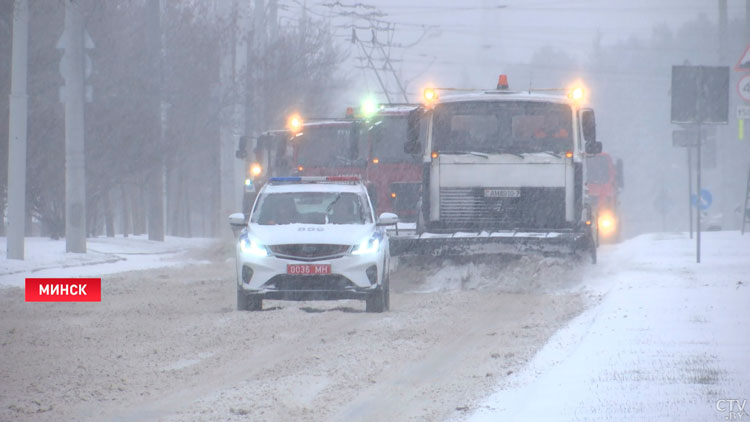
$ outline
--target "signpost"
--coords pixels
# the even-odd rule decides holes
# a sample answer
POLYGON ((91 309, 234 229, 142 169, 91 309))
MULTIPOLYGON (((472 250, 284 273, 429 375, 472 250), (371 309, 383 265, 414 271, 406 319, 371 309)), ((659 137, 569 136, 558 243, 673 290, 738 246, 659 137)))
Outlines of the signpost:
MULTIPOLYGON (((709 124, 728 124, 729 94, 729 67, 713 66, 672 66, 671 101, 671 122, 677 124, 688 125, 688 131, 673 131, 673 146, 688 147, 688 170, 691 166, 691 148, 697 148, 697 189, 701 194, 701 206, 704 202, 703 192, 707 192, 710 198, 710 192, 701 189, 702 143, 702 125, 709 124)), ((696 262, 700 264, 701 230, 700 211, 696 219, 696 262)), ((690 209, 690 218, 692 227, 692 207, 693 201, 692 186, 692 176, 689 171, 690 209)), ((745 62, 741 59, 737 66, 744 66, 745 62)), ((747 63, 750 70, 750 57, 747 63)), ((710 206, 711 199, 707 202, 710 206)))

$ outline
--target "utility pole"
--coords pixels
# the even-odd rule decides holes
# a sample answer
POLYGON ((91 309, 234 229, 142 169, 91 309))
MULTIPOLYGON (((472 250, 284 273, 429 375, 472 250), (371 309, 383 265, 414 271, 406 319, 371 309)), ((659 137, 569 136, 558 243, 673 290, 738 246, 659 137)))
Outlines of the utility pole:
POLYGON ((74 0, 65 0, 65 31, 63 36, 65 41, 65 51, 63 59, 65 74, 65 208, 66 252, 86 253, 85 157, 84 149, 84 42, 83 19, 79 3, 74 0))
MULTIPOLYGON (((257 59, 265 58, 266 48, 267 43, 266 30, 265 7, 264 0, 255 0, 253 32, 253 50, 257 59)), ((255 118, 254 120, 256 132, 259 133, 266 129, 264 106, 264 85, 261 83, 255 85, 254 94, 254 100, 253 104, 255 113, 255 118)), ((255 70, 257 76, 256 81, 263 81, 266 75, 267 63, 256 63, 255 70)))
POLYGON ((158 119, 157 133, 149 132, 152 136, 156 135, 151 150, 153 154, 152 158, 158 162, 148 170, 148 239, 156 241, 164 241, 165 232, 164 209, 164 144, 166 110, 163 100, 162 37, 160 21, 161 15, 160 0, 149 0, 148 20, 149 24, 147 28, 150 48, 149 60, 153 63, 154 74, 150 75, 155 84, 152 94, 155 98, 149 102, 154 119, 158 119))
POLYGON ((27 120, 28 100, 26 91, 27 85, 28 43, 28 23, 29 19, 28 0, 16 0, 14 8, 12 51, 12 68, 9 119, 8 190, 8 215, 7 248, 6 253, 8 259, 24 259, 26 169, 27 120))
POLYGON ((224 222, 230 214, 240 209, 242 194, 243 169, 234 155, 239 139, 245 129, 245 109, 247 69, 247 9, 244 2, 237 0, 224 0, 220 3, 223 7, 221 15, 229 24, 230 33, 222 40, 220 68, 220 90, 221 96, 219 162, 219 218, 220 224, 217 234, 227 237, 233 235, 224 222))
POLYGON ((269 0, 268 9, 268 20, 269 30, 270 42, 273 43, 277 40, 278 34, 278 0, 269 0))
POLYGON ((719 31, 718 36, 718 41, 719 45, 718 52, 718 65, 726 65, 727 59, 727 11, 727 0, 718 0, 719 31))

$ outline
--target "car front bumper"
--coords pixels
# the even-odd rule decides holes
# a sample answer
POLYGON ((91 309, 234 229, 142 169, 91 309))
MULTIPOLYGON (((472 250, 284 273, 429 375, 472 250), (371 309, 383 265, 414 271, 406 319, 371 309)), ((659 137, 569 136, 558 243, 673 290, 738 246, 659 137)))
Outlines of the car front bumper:
POLYGON ((384 252, 381 248, 377 253, 365 255, 345 255, 338 258, 309 261, 303 261, 277 257, 272 255, 260 257, 244 253, 237 244, 236 253, 237 261, 236 265, 238 289, 249 295, 269 299, 294 300, 363 299, 382 283, 384 260, 384 252), (331 265, 331 273, 324 275, 287 275, 287 266, 291 264, 331 265), (249 269, 253 274, 248 277, 249 269), (368 268, 370 273, 368 278, 368 268))

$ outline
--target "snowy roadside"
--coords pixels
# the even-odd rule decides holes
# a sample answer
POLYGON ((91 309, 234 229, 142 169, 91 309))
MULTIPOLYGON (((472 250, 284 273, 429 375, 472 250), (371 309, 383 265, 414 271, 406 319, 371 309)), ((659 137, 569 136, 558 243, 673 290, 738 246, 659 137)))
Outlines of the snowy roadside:
POLYGON ((477 411, 465 420, 472 422, 503 420, 737 420, 750 414, 750 407, 737 408, 750 400, 750 338, 746 335, 750 314, 750 236, 741 237, 737 232, 704 233, 702 264, 695 264, 694 243, 682 234, 655 234, 641 236, 614 247, 603 247, 600 264, 588 272, 585 282, 587 288, 605 295, 601 304, 583 313, 553 337, 524 370, 502 381, 494 393, 477 406, 477 411))
POLYGON ((55 240, 47 238, 31 237, 25 239, 25 260, 14 260, 5 258, 7 242, 5 236, 0 238, 0 287, 16 286, 22 287, 26 277, 78 277, 97 276, 135 270, 139 270, 204 262, 189 257, 189 252, 209 247, 217 243, 216 239, 167 237, 164 242, 150 241, 145 235, 137 236, 108 238, 104 237, 87 239, 87 254, 65 253, 65 239, 55 240))

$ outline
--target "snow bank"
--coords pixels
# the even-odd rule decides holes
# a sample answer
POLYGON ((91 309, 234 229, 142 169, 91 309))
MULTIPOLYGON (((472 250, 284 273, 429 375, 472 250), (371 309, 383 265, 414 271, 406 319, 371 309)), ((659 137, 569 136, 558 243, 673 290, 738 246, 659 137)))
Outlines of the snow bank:
POLYGON ((0 286, 23 286, 26 277, 97 277, 104 274, 169 266, 182 265, 195 261, 188 256, 187 252, 209 247, 215 243, 216 239, 167 237, 164 242, 149 241, 145 236, 137 236, 108 238, 104 237, 87 239, 87 254, 65 253, 65 239, 53 240, 46 238, 31 237, 25 239, 25 260, 6 259, 6 237, 0 237, 0 286))
POLYGON ((704 233, 702 264, 695 264, 695 244, 683 234, 650 234, 601 249, 599 266, 589 268, 584 281, 591 290, 606 295, 601 304, 583 314, 554 336, 523 371, 504 380, 493 395, 486 399, 468 420, 472 422, 503 420, 579 420, 734 420, 739 415, 717 410, 717 400, 750 400, 750 338, 746 335, 750 314, 750 236, 741 237, 738 232, 704 233))

